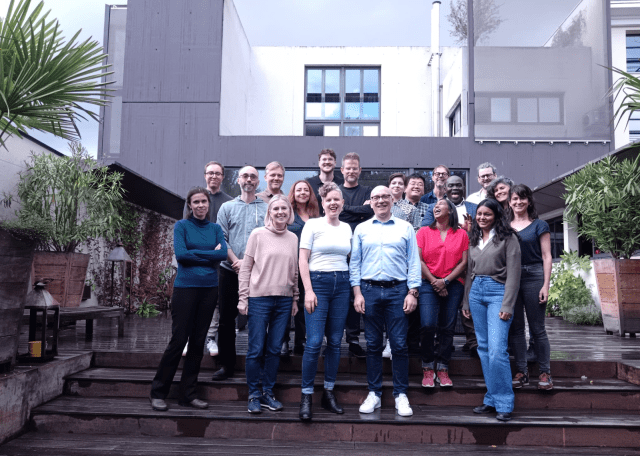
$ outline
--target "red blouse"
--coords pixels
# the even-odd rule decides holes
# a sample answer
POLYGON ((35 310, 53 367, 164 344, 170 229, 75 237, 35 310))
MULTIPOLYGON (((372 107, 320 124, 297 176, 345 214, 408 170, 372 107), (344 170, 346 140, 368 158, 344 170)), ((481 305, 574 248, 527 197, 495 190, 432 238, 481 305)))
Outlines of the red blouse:
MULTIPOLYGON (((422 227, 417 234, 417 243, 422 253, 422 259, 431 273, 438 278, 445 278, 462 260, 463 252, 468 250, 469 240, 467 233, 464 229, 457 229, 455 232, 449 227, 444 243, 441 239, 440 232, 437 228, 422 227)), ((464 284, 463 276, 460 276, 457 280, 464 284)))

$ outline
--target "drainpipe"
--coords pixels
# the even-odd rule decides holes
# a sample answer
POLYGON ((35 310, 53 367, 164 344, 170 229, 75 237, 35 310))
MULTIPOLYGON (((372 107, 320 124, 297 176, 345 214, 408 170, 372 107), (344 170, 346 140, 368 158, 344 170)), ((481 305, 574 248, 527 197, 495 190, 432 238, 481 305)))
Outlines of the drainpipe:
POLYGON ((441 119, 441 101, 440 78, 440 61, 441 57, 440 46, 440 12, 441 0, 433 0, 431 14, 431 54, 430 63, 432 75, 432 132, 433 136, 442 136, 441 119))

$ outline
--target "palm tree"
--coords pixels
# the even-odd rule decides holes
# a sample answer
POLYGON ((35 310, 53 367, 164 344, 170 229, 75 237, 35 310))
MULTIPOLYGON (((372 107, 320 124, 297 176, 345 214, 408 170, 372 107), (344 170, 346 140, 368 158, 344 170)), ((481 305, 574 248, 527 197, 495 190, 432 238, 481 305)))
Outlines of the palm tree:
POLYGON ((80 30, 69 41, 65 40, 57 20, 48 20, 49 11, 43 12, 44 5, 42 1, 29 13, 31 0, 11 0, 5 19, 0 19, 0 145, 4 145, 5 137, 31 129, 47 132, 72 141, 80 139, 80 134, 76 124, 79 119, 91 118, 98 121, 99 115, 82 105, 104 106, 110 91, 106 86, 110 83, 100 81, 108 65, 103 65, 104 54, 98 42, 90 39, 76 43, 80 30))

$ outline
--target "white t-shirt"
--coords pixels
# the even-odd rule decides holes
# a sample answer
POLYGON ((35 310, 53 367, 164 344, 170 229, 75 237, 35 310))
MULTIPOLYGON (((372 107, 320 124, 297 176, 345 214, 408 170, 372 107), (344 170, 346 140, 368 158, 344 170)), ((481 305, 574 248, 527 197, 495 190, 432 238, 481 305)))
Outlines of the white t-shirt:
POLYGON ((347 256, 351 250, 351 244, 352 232, 350 226, 344 222, 340 222, 339 226, 333 226, 328 223, 325 217, 311 219, 306 222, 301 234, 300 241, 300 247, 311 251, 309 259, 309 270, 317 272, 348 271, 347 256))

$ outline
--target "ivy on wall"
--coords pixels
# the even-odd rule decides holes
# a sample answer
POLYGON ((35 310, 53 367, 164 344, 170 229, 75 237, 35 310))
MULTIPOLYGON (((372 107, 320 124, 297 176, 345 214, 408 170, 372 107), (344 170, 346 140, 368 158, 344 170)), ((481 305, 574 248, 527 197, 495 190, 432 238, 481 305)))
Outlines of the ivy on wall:
POLYGON ((166 310, 169 306, 176 269, 173 265, 173 227, 175 220, 154 212, 129 203, 124 203, 117 209, 123 220, 123 225, 117 237, 133 261, 131 278, 125 278, 125 295, 123 300, 121 264, 116 263, 113 285, 111 277, 112 263, 107 261, 110 252, 117 246, 117 241, 96 240, 88 243, 88 249, 91 256, 89 267, 88 280, 101 305, 112 305, 112 290, 113 292, 113 305, 127 307, 131 296, 131 309, 125 309, 133 312, 144 303, 152 305, 159 310, 166 310))

